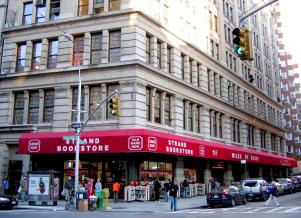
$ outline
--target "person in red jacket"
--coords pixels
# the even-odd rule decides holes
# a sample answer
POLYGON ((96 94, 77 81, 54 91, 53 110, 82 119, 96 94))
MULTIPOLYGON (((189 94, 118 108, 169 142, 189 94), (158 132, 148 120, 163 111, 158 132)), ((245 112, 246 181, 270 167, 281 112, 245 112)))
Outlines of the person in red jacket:
POLYGON ((116 179, 113 185, 113 192, 114 202, 117 203, 119 197, 120 185, 120 184, 116 179))

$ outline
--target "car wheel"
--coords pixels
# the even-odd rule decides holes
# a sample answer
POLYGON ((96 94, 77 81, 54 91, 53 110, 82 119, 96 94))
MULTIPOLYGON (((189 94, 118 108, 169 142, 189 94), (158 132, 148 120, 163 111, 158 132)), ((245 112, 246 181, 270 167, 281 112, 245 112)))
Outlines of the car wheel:
POLYGON ((229 206, 234 207, 235 207, 236 203, 235 204, 235 199, 232 199, 231 201, 231 205, 229 206))
POLYGON ((215 205, 213 204, 209 204, 210 209, 211 208, 214 208, 215 205))

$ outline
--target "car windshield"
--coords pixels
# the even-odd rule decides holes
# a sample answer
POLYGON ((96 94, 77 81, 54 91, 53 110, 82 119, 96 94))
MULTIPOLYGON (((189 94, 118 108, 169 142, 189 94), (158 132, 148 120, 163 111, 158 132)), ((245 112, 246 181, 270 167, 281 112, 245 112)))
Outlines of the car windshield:
POLYGON ((257 181, 245 181, 244 186, 252 187, 256 187, 257 183, 257 181))
POLYGON ((220 186, 222 187, 219 187, 217 191, 220 192, 227 192, 227 190, 228 188, 224 186, 220 186))

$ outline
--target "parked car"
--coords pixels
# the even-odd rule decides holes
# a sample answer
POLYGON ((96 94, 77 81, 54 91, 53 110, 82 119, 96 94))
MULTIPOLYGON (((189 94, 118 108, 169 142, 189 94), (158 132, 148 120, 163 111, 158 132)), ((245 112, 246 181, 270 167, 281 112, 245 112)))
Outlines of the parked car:
POLYGON ((18 200, 16 198, 1 194, 0 195, 0 209, 13 209, 13 207, 18 205, 18 200))
MULTIPOLYGON (((276 196, 282 195, 285 194, 284 187, 283 185, 277 182, 274 182, 275 186, 277 187, 276 196)), ((271 185, 270 183, 269 186, 271 185)))
POLYGON ((211 207, 217 206, 218 205, 227 206, 231 206, 233 207, 238 204, 246 204, 247 202, 246 196, 245 195, 238 187, 234 186, 224 187, 226 186, 222 186, 207 194, 207 204, 211 207))
POLYGON ((284 188, 284 192, 287 193, 291 193, 295 192, 292 181, 290 180, 292 179, 284 178, 279 178, 275 180, 277 182, 281 184, 284 188))
POLYGON ((242 184, 243 192, 246 194, 247 198, 251 200, 259 198, 259 199, 263 200, 267 200, 268 196, 267 190, 268 186, 268 183, 265 181, 267 180, 259 179, 245 179, 242 184))
POLYGON ((297 191, 301 191, 301 177, 296 176, 291 178, 294 190, 297 191))

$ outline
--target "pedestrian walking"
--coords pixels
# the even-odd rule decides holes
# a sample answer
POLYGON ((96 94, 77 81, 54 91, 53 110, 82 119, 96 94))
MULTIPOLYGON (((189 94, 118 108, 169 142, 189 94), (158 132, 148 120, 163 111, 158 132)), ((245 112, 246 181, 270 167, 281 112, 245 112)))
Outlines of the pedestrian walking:
POLYGON ((155 199, 158 203, 159 201, 161 187, 161 184, 159 180, 159 179, 158 177, 154 183, 154 187, 155 199))
POLYGON ((163 186, 164 196, 165 202, 168 202, 168 199, 169 195, 168 197, 169 193, 170 185, 170 180, 166 180, 163 186))
POLYGON ((113 191, 114 203, 117 203, 119 197, 120 185, 120 184, 116 179, 113 185, 113 191))
POLYGON ((102 190, 102 184, 99 177, 98 179, 97 177, 97 182, 95 184, 95 190, 102 190))
POLYGON ((171 211, 176 211, 177 209, 177 195, 179 188, 176 181, 173 181, 172 183, 171 181, 169 195, 170 195, 171 203, 171 211))
POLYGON ((27 201, 28 187, 28 178, 26 174, 24 173, 22 178, 20 182, 20 195, 22 196, 20 196, 22 201, 27 201))
POLYGON ((185 178, 182 184, 183 192, 183 198, 187 198, 188 196, 189 183, 186 178, 185 178))
POLYGON ((277 207, 281 206, 280 205, 276 197, 277 188, 275 182, 272 182, 271 186, 268 189, 269 197, 267 201, 265 202, 265 206, 269 206, 270 202, 273 200, 276 206, 277 207))
POLYGON ((7 176, 3 181, 2 184, 2 186, 4 194, 8 195, 9 193, 9 180, 7 176))

